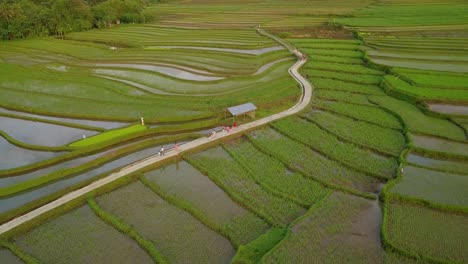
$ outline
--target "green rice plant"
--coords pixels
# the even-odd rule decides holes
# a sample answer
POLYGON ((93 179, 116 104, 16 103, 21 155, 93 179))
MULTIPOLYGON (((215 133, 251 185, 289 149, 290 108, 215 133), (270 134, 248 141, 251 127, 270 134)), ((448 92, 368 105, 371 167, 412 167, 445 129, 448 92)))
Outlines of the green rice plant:
POLYGON ((315 124, 299 118, 286 118, 276 122, 272 126, 283 134, 306 145, 319 152, 330 159, 335 160, 358 171, 364 172, 375 177, 383 179, 391 179, 396 172, 397 164, 395 159, 383 157, 367 150, 361 148, 356 145, 341 140, 334 135, 322 129, 315 124))
POLYGON ((362 59, 358 58, 341 57, 337 56, 316 55, 311 55, 307 54, 309 55, 308 58, 313 62, 325 62, 340 63, 345 64, 358 65, 363 64, 363 63, 362 59))
POLYGON ((349 103, 354 104, 372 106, 374 105, 368 101, 367 96, 367 95, 348 92, 329 90, 324 90, 320 89, 316 91, 316 95, 320 100, 327 101, 340 101, 349 103))
POLYGON ((415 259, 416 258, 412 258, 405 256, 402 255, 397 252, 391 251, 393 250, 388 249, 385 253, 384 263, 387 264, 392 264, 396 263, 405 264, 421 264, 425 263, 424 261, 415 259))
POLYGON ((136 230, 131 226, 126 223, 117 217, 107 212, 101 208, 93 198, 89 198, 88 203, 89 207, 93 210, 95 214, 105 222, 112 226, 121 232, 127 235, 137 242, 151 257, 155 263, 167 263, 164 257, 158 250, 151 241, 145 238, 136 230))
POLYGON ((425 115, 424 113, 415 106, 407 102, 388 97, 369 96, 369 100, 399 116, 405 124, 409 131, 419 133, 438 136, 440 137, 458 140, 465 140, 465 135, 463 130, 452 123, 450 121, 425 115))
POLYGON ((34 256, 40 261, 44 263, 83 263, 89 261, 95 263, 126 263, 131 262, 148 263, 153 262, 151 258, 135 241, 108 225, 93 213, 92 209, 87 206, 82 206, 50 220, 23 234, 14 235, 12 239, 14 243, 25 252, 34 256))
POLYGON ((169 263, 214 263, 227 262, 235 253, 234 249, 228 239, 212 230, 200 222, 189 213, 170 204, 156 194, 142 183, 137 181, 129 184, 118 189, 100 196, 95 199, 103 210, 117 217, 135 229, 144 237, 152 242, 169 263))
POLYGON ((404 166, 402 173, 402 177, 397 182, 393 182, 391 186, 393 186, 388 188, 388 196, 395 196, 410 200, 421 201, 433 207, 438 208, 457 211, 468 212, 468 199, 466 196, 466 190, 468 186, 468 177, 465 175, 461 175, 443 172, 434 171, 427 169, 411 166, 404 166))
POLYGON ((362 52, 361 51, 345 50, 323 49, 305 48, 301 48, 300 51, 308 55, 315 56, 315 55, 324 56, 336 56, 340 57, 349 58, 362 59, 364 56, 362 52))
POLYGON ((455 214, 440 211, 417 205, 394 202, 387 202, 384 208, 384 218, 382 230, 382 234, 385 245, 392 248, 405 255, 428 262, 447 263, 463 263, 468 260, 468 256, 466 250, 464 250, 468 237, 466 233, 468 229, 468 220, 465 215, 455 214))
POLYGON ((295 221, 282 241, 262 258, 261 263, 306 263, 313 259, 318 262, 339 263, 345 260, 354 263, 373 263, 383 261, 383 249, 378 240, 373 238, 378 236, 380 212, 378 205, 374 202, 351 195, 335 192, 318 204, 310 209, 306 214, 295 221), (367 224, 355 224, 364 220, 367 224), (354 235, 358 233, 362 235, 358 237, 354 235))
POLYGON ((451 73, 434 71, 397 68, 393 68, 392 73, 403 78, 408 79, 412 83, 417 86, 424 87, 428 87, 448 89, 468 89, 468 77, 464 74, 451 73))
POLYGON ((357 105, 341 102, 331 102, 317 101, 312 103, 312 107, 348 117, 353 119, 362 121, 381 126, 385 128, 398 129, 398 130, 402 129, 402 126, 398 119, 387 112, 379 108, 375 107, 357 105))
POLYGON ((211 229, 228 238, 237 249, 240 245, 249 243, 268 229, 269 225, 256 216, 235 203, 215 184, 195 169, 185 162, 181 162, 153 171, 146 173, 140 179, 145 185, 168 202, 186 211, 196 218, 211 229))
POLYGON ((308 64, 303 68, 306 69, 318 70, 335 71, 341 73, 341 72, 350 73, 360 74, 377 75, 384 75, 384 72, 378 70, 372 69, 362 65, 353 65, 341 63, 331 62, 318 62, 314 61, 308 64))
POLYGON ((329 44, 333 43, 337 44, 358 45, 362 44, 363 43, 359 40, 355 39, 334 39, 314 38, 288 38, 287 41, 294 44, 294 45, 299 47, 303 44, 315 43, 318 44, 329 44))
POLYGON ((266 233, 260 236, 255 240, 246 245, 241 245, 238 250, 231 263, 236 264, 250 264, 258 263, 265 254, 269 251, 283 239, 286 234, 287 230, 286 228, 272 228, 266 233))
POLYGON ((445 89, 424 87, 414 86, 398 77, 393 75, 386 75, 383 80, 382 85, 385 89, 390 90, 394 90, 408 94, 417 98, 417 99, 440 100, 468 100, 468 91, 463 89, 445 89))
POLYGON ((20 263, 21 261, 27 264, 40 264, 41 262, 31 255, 30 255, 26 253, 20 248, 15 244, 5 240, 0 240, 0 246, 7 248, 9 250, 16 256, 20 259, 22 260, 18 262, 20 263))
POLYGON ((372 199, 373 195, 369 192, 375 191, 377 180, 362 173, 350 169, 335 161, 326 158, 305 145, 284 136, 272 129, 268 128, 253 132, 248 135, 249 140, 258 148, 264 152, 278 159, 285 164, 293 171, 297 171, 329 188, 340 190, 372 199))
POLYGON ((358 120, 354 120, 348 117, 334 114, 324 111, 320 111, 316 112, 312 111, 311 112, 302 114, 306 119, 313 122, 325 130, 343 139, 378 152, 397 157, 404 150, 406 143, 403 134, 395 130, 386 128, 366 122, 358 120))
POLYGON ((381 83, 382 77, 379 75, 360 74, 358 75, 350 73, 339 72, 325 70, 313 69, 309 69, 301 69, 300 72, 303 75, 309 78, 312 77, 324 78, 341 81, 349 82, 358 84, 371 85, 377 85, 381 83))
POLYGON ((101 143, 107 141, 137 132, 142 131, 147 129, 148 127, 139 124, 135 124, 127 127, 121 128, 116 129, 104 132, 91 137, 74 142, 68 145, 71 147, 75 147, 79 148, 101 143))
POLYGON ((310 78, 310 82, 316 87, 322 90, 342 91, 361 94, 378 95, 385 95, 385 93, 379 86, 375 85, 370 85, 358 84, 349 82, 318 77, 310 78))
POLYGON ((249 174, 250 172, 246 170, 226 153, 221 147, 217 147, 185 157, 190 164, 205 174, 220 187, 225 190, 231 198, 263 218, 269 223, 275 226, 285 226, 298 216, 303 213, 303 209, 295 203, 281 198, 274 195, 257 184, 249 174))
POLYGON ((338 43, 333 43, 308 42, 304 43, 300 43, 296 44, 296 46, 301 49, 305 48, 308 49, 329 50, 327 49, 333 50, 358 51, 359 49, 360 44, 356 44, 338 43))
POLYGON ((258 184, 272 190, 280 195, 305 207, 309 207, 322 199, 330 192, 319 184, 305 178, 300 174, 289 171, 285 165, 280 161, 273 157, 263 153, 256 148, 251 142, 245 140, 233 142, 224 146, 227 152, 246 169, 250 171, 250 174, 258 184))

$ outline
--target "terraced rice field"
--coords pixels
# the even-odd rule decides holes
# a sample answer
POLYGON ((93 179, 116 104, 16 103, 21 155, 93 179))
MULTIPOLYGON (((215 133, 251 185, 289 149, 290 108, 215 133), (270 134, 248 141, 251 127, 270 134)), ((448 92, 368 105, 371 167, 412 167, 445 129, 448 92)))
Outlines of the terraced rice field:
MULTIPOLYGON (((301 97, 301 89, 287 71, 297 60, 284 46, 253 28, 258 26, 276 35, 306 55, 308 60, 299 72, 314 86, 311 104, 300 113, 226 139, 207 141, 206 145, 150 166, 93 191, 12 231, 0 235, 0 263, 393 263, 465 263, 467 238, 468 112, 466 2, 461 0, 292 1, 264 0, 222 2, 207 0, 169 1, 148 7, 145 11, 155 16, 153 23, 124 25, 67 34, 64 39, 50 37, 0 42, 0 224, 156 153, 163 147, 167 150, 206 135, 210 132, 233 124, 233 119, 225 117, 225 107, 251 102, 258 107, 256 118, 266 117, 292 107, 301 97)), ((235 120, 240 125, 256 119, 244 118, 235 120)))

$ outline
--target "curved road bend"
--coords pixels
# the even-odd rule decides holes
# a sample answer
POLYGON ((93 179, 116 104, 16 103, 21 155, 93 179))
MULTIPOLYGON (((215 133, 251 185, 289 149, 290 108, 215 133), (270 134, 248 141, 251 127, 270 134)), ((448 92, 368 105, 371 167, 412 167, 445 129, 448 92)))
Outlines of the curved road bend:
MULTIPOLYGON (((211 141, 206 138, 200 138, 179 146, 179 154, 172 149, 167 151, 165 156, 159 156, 155 155, 126 166, 119 171, 111 174, 104 178, 98 180, 84 187, 69 193, 55 200, 36 209, 9 221, 0 226, 0 235, 36 217, 61 206, 85 194, 103 186, 117 179, 160 161, 177 155, 186 151, 203 145, 211 141)), ((309 82, 298 73, 298 69, 308 61, 304 58, 302 58, 302 54, 289 44, 275 36, 271 35, 258 27, 255 29, 261 34, 270 37, 285 47, 298 57, 298 60, 289 70, 290 75, 299 83, 303 91, 302 95, 298 103, 292 107, 284 111, 255 121, 241 125, 234 129, 228 134, 223 135, 219 132, 216 137, 218 139, 228 135, 236 134, 245 132, 245 131, 294 114, 304 109, 310 102, 312 94, 312 87, 309 82)))

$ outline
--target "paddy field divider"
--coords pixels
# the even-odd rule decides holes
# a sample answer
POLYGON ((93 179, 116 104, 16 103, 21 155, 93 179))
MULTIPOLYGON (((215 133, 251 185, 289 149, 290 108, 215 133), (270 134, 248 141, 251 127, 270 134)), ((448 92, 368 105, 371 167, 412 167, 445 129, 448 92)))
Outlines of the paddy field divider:
POLYGON ((306 108, 310 103, 312 96, 312 86, 306 79, 299 74, 298 69, 306 63, 307 59, 292 45, 258 27, 256 29, 259 34, 272 38, 298 57, 298 61, 294 65, 289 68, 288 72, 299 84, 302 90, 302 94, 298 102, 293 106, 285 111, 244 124, 240 125, 236 128, 232 129, 229 133, 218 133, 215 139, 201 138, 179 145, 178 150, 172 149, 167 150, 164 156, 153 155, 124 167, 119 170, 84 187, 71 192, 51 202, 0 225, 0 236, 11 231, 19 226, 53 210, 65 205, 70 202, 75 201, 83 196, 115 181, 121 179, 130 174, 133 174, 144 168, 166 160, 175 159, 181 155, 218 144, 223 141, 239 137, 248 132, 268 124, 279 119, 290 116, 299 112, 306 108))

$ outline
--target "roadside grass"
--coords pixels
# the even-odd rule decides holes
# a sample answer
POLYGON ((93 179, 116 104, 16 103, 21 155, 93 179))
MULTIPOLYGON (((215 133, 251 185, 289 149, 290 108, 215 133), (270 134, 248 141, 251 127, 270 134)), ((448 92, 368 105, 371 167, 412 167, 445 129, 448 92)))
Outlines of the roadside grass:
POLYGON ((282 162, 258 150, 253 144, 246 140, 240 140, 225 144, 224 147, 229 154, 246 169, 248 170, 255 181, 266 189, 270 189, 284 198, 295 202, 307 208, 323 199, 330 191, 319 184, 306 178, 299 173, 290 171, 282 162))
POLYGON ((402 133, 395 130, 390 129, 358 120, 354 120, 348 117, 334 114, 327 112, 312 112, 302 114, 306 119, 315 123, 324 129, 342 138, 364 147, 371 149, 378 152, 382 152, 396 157, 402 152, 406 144, 405 139, 402 133))
POLYGON ((255 213, 264 219, 270 224, 276 226, 284 226, 288 224, 304 212, 303 208, 296 204, 280 197, 263 188, 252 179, 250 172, 245 169, 233 159, 229 155, 227 152, 220 147, 216 147, 202 152, 191 155, 185 158, 190 164, 206 175, 219 186, 234 200, 255 213))
POLYGON ((364 197, 370 198, 374 197, 374 193, 378 180, 363 173, 350 169, 335 161, 329 159, 314 151, 309 147, 282 135, 270 128, 257 131, 248 134, 249 140, 258 148, 263 152, 268 154, 276 158, 285 164, 290 170, 299 172, 313 180, 314 180, 329 188, 340 190, 364 197))
POLYGON ((68 145, 71 147, 75 147, 79 148, 101 143, 117 138, 141 131, 145 130, 149 127, 139 124, 135 124, 130 126, 123 128, 114 129, 109 131, 103 132, 94 136, 77 141, 70 144, 68 145))

